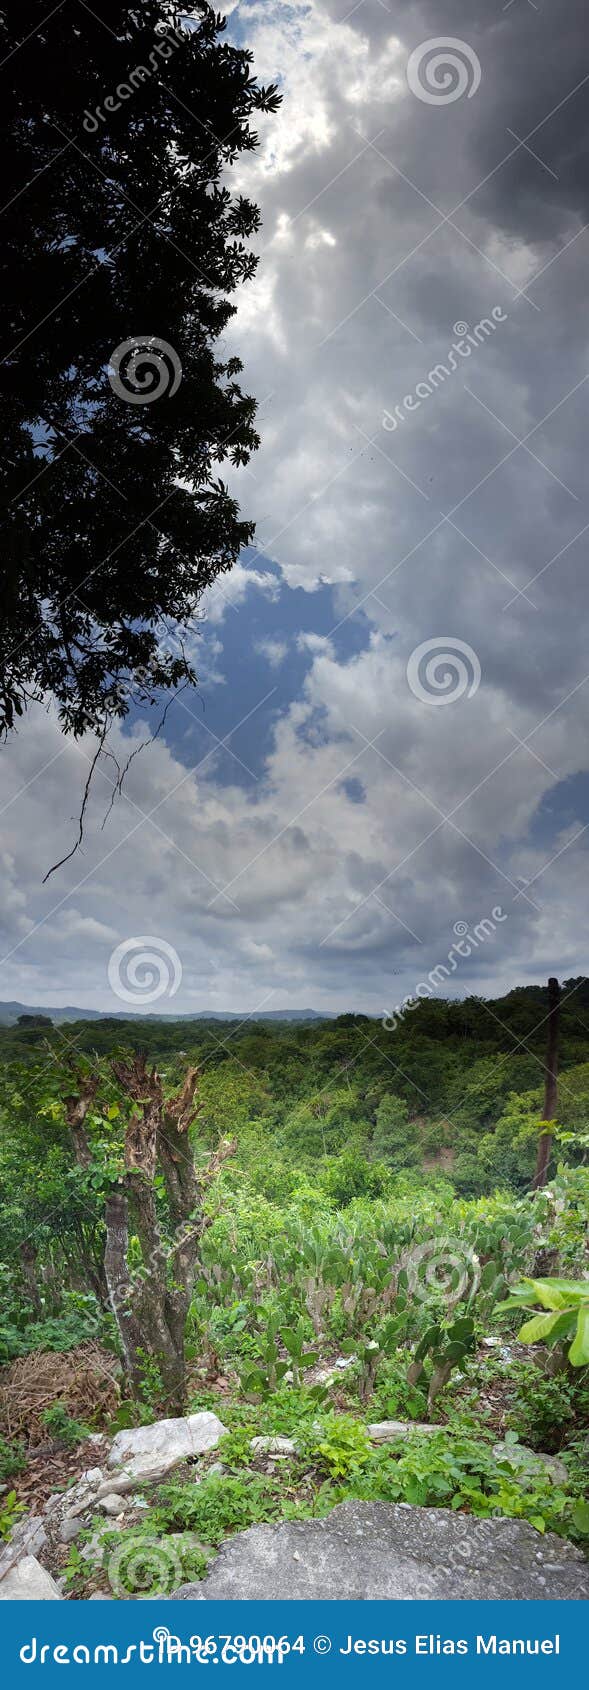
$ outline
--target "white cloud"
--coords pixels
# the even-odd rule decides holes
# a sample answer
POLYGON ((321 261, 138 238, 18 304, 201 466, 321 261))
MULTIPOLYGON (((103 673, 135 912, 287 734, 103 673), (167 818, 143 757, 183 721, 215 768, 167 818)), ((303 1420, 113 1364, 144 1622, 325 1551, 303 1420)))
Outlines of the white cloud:
POLYGON ((276 670, 280 668, 288 654, 288 645, 286 641, 273 638, 266 638, 256 642, 255 649, 259 655, 264 656, 272 668, 276 670))
POLYGON ((251 938, 246 938, 241 942, 240 949, 246 958, 256 963, 270 962, 274 960, 275 954, 270 946, 264 943, 259 943, 251 938))
POLYGON ((205 597, 204 604, 207 620, 214 624, 221 623, 228 611, 241 605, 249 591, 260 591, 271 599, 276 598, 279 587, 276 577, 269 571, 264 571, 248 568, 238 562, 228 574, 220 577, 205 597))

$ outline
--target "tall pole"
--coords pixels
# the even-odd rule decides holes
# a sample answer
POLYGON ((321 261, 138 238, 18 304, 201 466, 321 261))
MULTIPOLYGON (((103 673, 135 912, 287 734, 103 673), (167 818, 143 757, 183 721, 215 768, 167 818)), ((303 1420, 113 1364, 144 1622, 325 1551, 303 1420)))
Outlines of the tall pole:
MULTIPOLYGON (((544 1109, 543 1120, 549 1122, 556 1120, 557 1110, 558 1038, 559 1031, 560 991, 559 983, 556 977, 550 977, 548 981, 548 1020, 545 1074, 544 1109)), ((535 1173, 532 1183, 533 1190, 543 1187, 546 1183, 552 1143, 552 1135, 548 1132, 543 1132, 539 1138, 535 1173)))

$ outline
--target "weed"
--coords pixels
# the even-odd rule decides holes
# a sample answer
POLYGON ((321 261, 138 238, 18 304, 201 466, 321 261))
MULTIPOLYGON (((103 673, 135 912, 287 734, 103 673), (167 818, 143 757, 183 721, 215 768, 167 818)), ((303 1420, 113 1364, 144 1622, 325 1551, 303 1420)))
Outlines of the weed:
POLYGON ((44 1426, 51 1437, 66 1447, 72 1447, 88 1436, 89 1428, 82 1423, 70 1416, 62 1402, 57 1401, 44 1411, 41 1417, 44 1426))
POLYGON ((330 1412, 309 1433, 303 1441, 305 1453, 316 1460, 318 1464, 331 1479, 352 1478, 361 1472, 369 1459, 370 1447, 366 1429, 350 1416, 330 1412))
POLYGON ((10 1540, 14 1529, 24 1511, 24 1505, 17 1500, 16 1492, 12 1491, 0 1498, 0 1539, 10 1540))
POLYGON ((25 1469, 26 1461, 24 1446, 20 1441, 10 1442, 0 1435, 0 1485, 25 1469))

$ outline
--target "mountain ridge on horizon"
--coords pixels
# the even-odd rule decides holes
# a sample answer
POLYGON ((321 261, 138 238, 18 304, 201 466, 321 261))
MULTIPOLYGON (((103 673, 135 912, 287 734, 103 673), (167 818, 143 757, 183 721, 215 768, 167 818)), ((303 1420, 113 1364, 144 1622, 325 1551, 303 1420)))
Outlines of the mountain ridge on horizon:
POLYGON ((57 1006, 30 1005, 14 1000, 0 1002, 0 1026, 15 1026, 21 1015, 45 1016, 55 1024, 78 1021, 152 1019, 156 1021, 240 1021, 249 1019, 259 1021, 290 1021, 297 1022, 336 1019, 337 1011, 317 1011, 313 1009, 262 1011, 226 1011, 207 1010, 174 1013, 170 1011, 159 1013, 146 1007, 117 1011, 104 1011, 93 1009, 84 1009, 74 1005, 57 1006))

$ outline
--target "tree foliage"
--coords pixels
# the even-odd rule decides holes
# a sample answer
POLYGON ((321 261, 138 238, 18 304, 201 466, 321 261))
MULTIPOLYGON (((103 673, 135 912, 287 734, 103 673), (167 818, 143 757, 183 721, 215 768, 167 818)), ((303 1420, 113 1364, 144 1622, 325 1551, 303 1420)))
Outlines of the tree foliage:
POLYGON ((258 144, 252 116, 277 110, 277 90, 260 86, 251 72, 251 53, 224 40, 225 23, 204 0, 196 0, 190 25, 176 27, 170 6, 149 0, 135 6, 113 0, 99 9, 55 7, 33 0, 26 11, 9 0, 0 20, 5 135, 2 275, 5 337, 2 373, 3 620, 0 641, 0 731, 10 730, 31 699, 53 696, 66 731, 104 730, 110 719, 194 676, 190 649, 191 621, 201 592, 231 565, 253 532, 219 474, 224 461, 244 465, 257 444, 254 400, 239 385, 241 362, 223 355, 217 344, 236 308, 231 298, 257 267, 249 242, 260 226, 259 209, 226 182, 227 169, 258 144))

